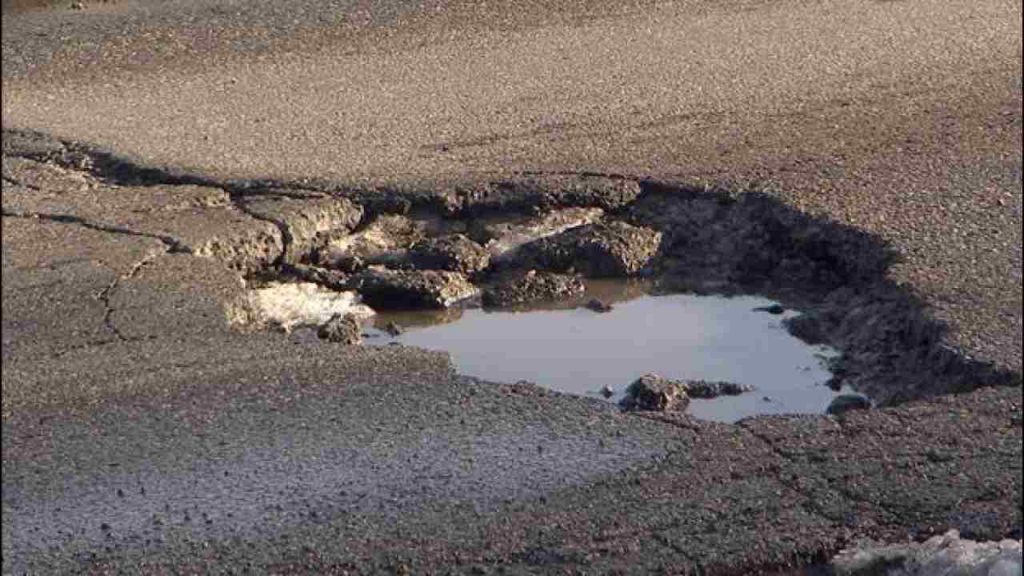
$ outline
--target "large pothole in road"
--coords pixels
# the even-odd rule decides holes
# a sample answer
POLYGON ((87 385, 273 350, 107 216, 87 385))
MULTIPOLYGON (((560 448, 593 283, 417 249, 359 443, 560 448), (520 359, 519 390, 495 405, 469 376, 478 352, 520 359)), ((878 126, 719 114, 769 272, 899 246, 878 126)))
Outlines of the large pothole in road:
MULTIPOLYGON (((54 163, 108 182, 136 187, 194 185, 227 192, 233 220, 241 228, 255 219, 274 224, 281 234, 216 234, 202 245, 179 239, 183 225, 164 227, 157 215, 142 223, 91 223, 101 229, 158 237, 175 250, 218 259, 247 276, 251 302, 230 303, 229 317, 236 323, 292 329, 308 326, 332 341, 359 341, 366 316, 397 310, 431 310, 441 317, 463 315, 464 320, 445 329, 469 332, 478 321, 496 322, 493 335, 512 334, 521 326, 547 333, 561 332, 566 345, 587 351, 584 336, 567 332, 574 319, 594 320, 593 329, 615 334, 620 349, 648 336, 677 344, 650 342, 632 355, 631 378, 656 370, 677 378, 731 378, 727 373, 683 372, 661 364, 694 334, 732 331, 712 349, 700 353, 705 360, 760 374, 768 369, 726 354, 765 321, 781 322, 770 314, 750 314, 751 297, 764 297, 801 313, 785 320, 786 331, 809 346, 827 346, 839 354, 829 362, 832 387, 847 386, 883 406, 933 395, 963 392, 990 385, 1020 385, 1020 374, 977 361, 945 345, 945 326, 909 288, 893 282, 886 274, 894 256, 880 239, 848 226, 808 215, 758 191, 711 190, 670 183, 588 174, 520 176, 500 181, 445 182, 422 186, 355 188, 314 181, 218 180, 139 165, 80 144, 50 141, 37 135, 5 132, 4 152, 35 162, 54 163), (578 304, 585 286, 604 279, 641 279, 657 286, 658 296, 641 296, 604 314, 575 311, 485 316, 477 308, 514 309, 542 304, 571 307, 578 304), (643 311, 657 309, 655 329, 637 326, 643 311), (696 296, 732 296, 733 300, 697 300, 696 296), (701 324, 682 315, 701 310, 701 324)), ((577 367, 595 366, 607 354, 592 346, 577 367)), ((440 329, 409 330, 400 340, 433 339, 440 329)), ((742 399, 772 397, 769 384, 736 377, 763 389, 742 399)), ((529 377, 480 371, 484 379, 509 380, 529 377)), ((50 218, 89 222, 87 215, 54 214, 50 218)), ((773 356, 763 336, 757 355, 773 356)), ((545 372, 532 379, 545 384, 555 377, 545 372)), ((46 206, 29 197, 33 215, 46 206)), ((801 360, 792 365, 819 370, 816 364, 801 360)), ((621 393, 626 381, 616 381, 611 387, 621 393)), ((759 410, 772 413, 776 408, 765 402, 759 410)), ((602 386, 587 381, 585 393, 602 386)), ((511 341, 504 353, 516 357, 511 341)))
MULTIPOLYGON (((766 195, 754 192, 735 193, 595 176, 529 178, 460 188, 413 190, 334 191, 314 202, 294 197, 267 200, 274 191, 248 192, 237 200, 279 224, 291 248, 275 269, 253 280, 259 294, 278 300, 281 292, 313 294, 304 304, 330 302, 336 308, 317 306, 308 324, 319 325, 321 336, 341 342, 399 343, 449 351, 463 373, 494 381, 529 381, 561 391, 587 395, 604 391, 618 401, 629 383, 647 372, 684 380, 724 381, 757 391, 689 404, 690 413, 723 421, 760 413, 821 413, 840 389, 858 391, 880 405, 996 384, 1019 383, 1019 377, 965 357, 942 345, 944 325, 932 318, 917 297, 885 276, 893 255, 880 240, 858 230, 803 214, 766 195), (359 300, 377 313, 377 330, 364 327, 366 308, 350 308, 359 300), (629 296, 592 294, 602 286, 629 296), (325 213, 334 213, 343 226, 331 227, 325 213)), ((693 397, 708 394, 684 382, 676 382, 693 397)), ((290 314, 287 328, 303 325, 301 314, 290 314)))

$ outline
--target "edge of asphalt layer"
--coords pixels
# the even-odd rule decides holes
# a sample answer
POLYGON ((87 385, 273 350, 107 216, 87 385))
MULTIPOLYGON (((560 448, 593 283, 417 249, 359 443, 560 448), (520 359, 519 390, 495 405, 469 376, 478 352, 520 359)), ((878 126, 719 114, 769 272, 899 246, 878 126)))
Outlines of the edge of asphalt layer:
MULTIPOLYGON (((141 568, 212 571, 248 562, 283 573, 424 571, 460 564, 453 572, 479 573, 499 564, 513 571, 548 571, 574 566, 638 572, 674 566, 682 573, 740 574, 821 560, 861 536, 922 539, 955 526, 970 537, 1020 536, 1020 373, 972 360, 942 345, 944 325, 928 316, 925 302, 884 278, 893 255, 878 240, 851 228, 802 215, 767 196, 641 180, 642 198, 677 208, 711 207, 742 225, 744 212, 766 214, 782 228, 770 241, 780 241, 794 229, 816 230, 813 242, 790 249, 817 252, 824 263, 855 250, 835 277, 816 278, 813 290, 801 290, 764 275, 726 286, 734 291, 760 291, 822 318, 817 331, 840 350, 861 346, 861 357, 844 367, 865 388, 880 377, 868 367, 890 361, 880 349, 903 346, 904 356, 884 366, 895 374, 878 391, 904 384, 909 393, 882 398, 891 407, 840 417, 758 417, 730 427, 669 415, 624 416, 588 400, 521 386, 483 383, 452 376, 444 357, 405 350, 337 354, 328 345, 298 354, 277 335, 215 335, 202 342, 118 341, 96 356, 181 354, 180 362, 157 362, 152 373, 132 377, 135 394, 93 405, 33 408, 4 418, 4 571, 19 569, 8 556, 63 570, 129 570, 141 568), (164 511, 158 543, 141 531, 140 499, 175 505, 164 511), (346 495, 317 493, 345 464, 352 462, 346 495), (861 330, 884 317, 889 335, 879 340, 861 330), (310 482, 276 493, 297 471, 310 482), (477 441, 497 426, 511 428, 491 443, 477 441), (192 488, 213 485, 222 503, 192 488), (60 531, 71 526, 85 531, 62 540, 60 531), (218 370, 206 356, 227 352, 218 370), (323 452, 339 445, 349 446, 350 454, 323 452), (424 482, 416 473, 450 475, 424 482), (59 527, 62 507, 75 511, 59 527), (257 503, 245 507, 247 489, 257 503), (249 515, 228 516, 233 506, 249 515)), ((358 199, 380 194, 439 209, 467 196, 455 185, 438 197, 430 185, 357 190, 325 182, 218 181, 170 168, 141 165, 110 152, 33 133, 4 131, 4 156, 18 156, 83 170, 112 185, 202 185, 224 189, 233 198, 256 194, 335 194, 358 199)), ((98 386, 117 373, 84 350, 66 357, 67 369, 38 379, 40 383, 84 378, 98 386)), ((701 289, 700 278, 669 268, 680 288, 701 289)), ((5 383, 22 374, 5 369, 5 383)), ((722 272, 707 265, 699 274, 722 272)), ((385 201, 369 212, 389 210, 385 201)))

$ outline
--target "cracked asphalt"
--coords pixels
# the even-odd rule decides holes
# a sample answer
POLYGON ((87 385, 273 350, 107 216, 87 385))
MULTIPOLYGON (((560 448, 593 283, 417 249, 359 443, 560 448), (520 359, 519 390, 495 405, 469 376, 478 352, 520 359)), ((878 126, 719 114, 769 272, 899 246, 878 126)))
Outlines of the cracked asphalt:
POLYGON ((448 573, 760 573, 815 563, 857 538, 919 539, 954 528, 973 538, 1021 537, 1021 389, 992 388, 835 417, 763 417, 732 425, 620 414, 603 403, 515 385, 471 381, 454 373, 446 355, 405 348, 347 348, 229 327, 224 314, 245 297, 240 274, 272 263, 287 248, 277 226, 245 212, 218 181, 259 177, 350 185, 419 185, 518 173, 605 173, 764 189, 802 210, 867 229, 893 245, 901 259, 889 274, 921 295, 936 316, 950 323, 946 345, 1003 369, 1021 370, 1021 3, 995 0, 870 2, 732 1, 522 3, 432 2, 123 1, 71 10, 18 10, 3 17, 3 573, 448 573), (62 145, 9 130, 26 129, 109 148, 141 164, 201 175, 189 182, 133 183, 39 160, 62 145))

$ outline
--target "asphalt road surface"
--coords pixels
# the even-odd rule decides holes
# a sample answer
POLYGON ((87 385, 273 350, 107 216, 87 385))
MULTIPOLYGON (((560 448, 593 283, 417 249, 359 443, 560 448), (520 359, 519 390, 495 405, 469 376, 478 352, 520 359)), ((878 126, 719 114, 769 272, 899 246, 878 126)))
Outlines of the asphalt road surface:
POLYGON ((863 228, 887 240, 901 256, 889 275, 922 296, 936 317, 949 323, 945 345, 1019 376, 1022 350, 1021 225, 1022 100, 1021 3, 1014 0, 543 2, 127 1, 38 8, 31 2, 6 3, 3 21, 3 572, 194 573, 237 571, 288 573, 758 573, 818 562, 856 538, 919 539, 954 527, 975 538, 1021 537, 1021 388, 999 387, 834 417, 764 417, 732 425, 621 414, 601 402, 459 377, 445 355, 405 348, 347 348, 228 328, 223 305, 243 297, 238 273, 223 265, 258 266, 281 250, 276 228, 239 210, 220 189, 170 185, 142 186, 38 161, 76 141, 110 149, 144 165, 220 179, 318 180, 344 185, 431 183, 524 173, 599 173, 763 189, 801 210, 863 228), (212 247, 221 260, 183 255, 181 247, 212 247))

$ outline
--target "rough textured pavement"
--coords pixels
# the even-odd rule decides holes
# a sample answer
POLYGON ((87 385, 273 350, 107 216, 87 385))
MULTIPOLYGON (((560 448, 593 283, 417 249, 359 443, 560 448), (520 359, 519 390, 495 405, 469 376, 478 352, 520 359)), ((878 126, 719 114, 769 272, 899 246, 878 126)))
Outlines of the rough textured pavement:
MULTIPOLYGON (((485 572, 498 563, 510 572, 753 572, 813 561, 857 537, 922 538, 954 527, 973 538, 1021 537, 1021 390, 1000 387, 846 417, 761 418, 734 426, 620 415, 603 404, 524 387, 473 382, 454 375, 445 356, 408 349, 349 349, 229 328, 224 313, 243 297, 239 272, 259 268, 285 250, 277 228, 247 213, 220 188, 194 185, 133 186, 26 159, 53 144, 5 137, 3 201, 3 565, 5 572, 210 572, 246 566, 274 572, 485 572)), ((1021 365, 1021 6, 1020 2, 717 2, 517 4, 233 2, 184 1, 93 4, 80 11, 24 11, 3 18, 3 128, 26 128, 109 147, 145 163, 222 177, 267 177, 392 185, 517 172, 601 172, 765 188, 798 208, 863 227, 890 241, 903 258, 891 275, 916 290, 951 327, 948 345, 1017 373, 1021 365)))

